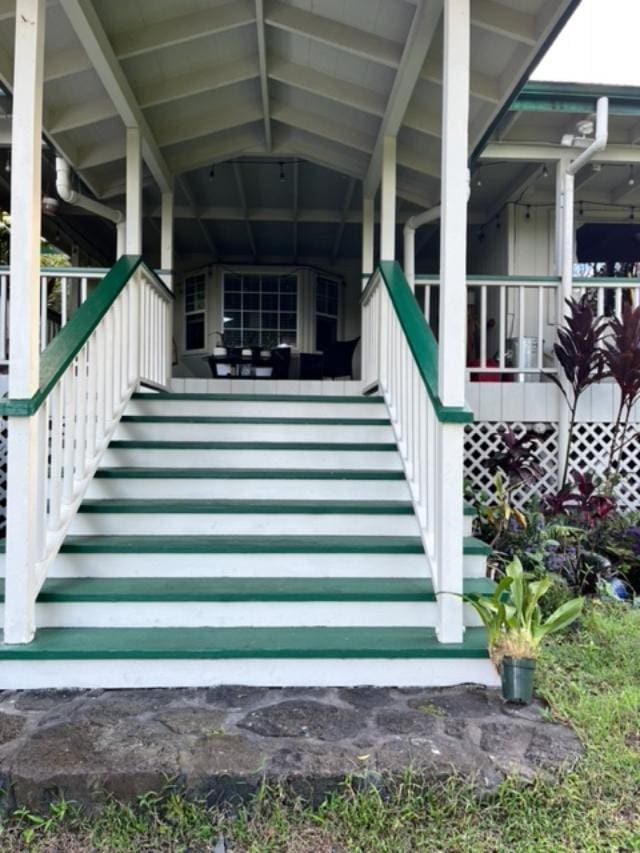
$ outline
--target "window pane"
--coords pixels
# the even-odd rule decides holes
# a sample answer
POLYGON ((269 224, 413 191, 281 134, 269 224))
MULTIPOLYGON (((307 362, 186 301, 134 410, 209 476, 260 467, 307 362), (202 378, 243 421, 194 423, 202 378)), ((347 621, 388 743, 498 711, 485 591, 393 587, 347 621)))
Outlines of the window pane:
POLYGON ((204 348, 204 338, 205 326, 203 313, 186 316, 185 327, 185 350, 192 350, 204 348))
POLYGON ((224 285, 225 293, 233 291, 239 291, 241 288, 241 277, 236 275, 225 275, 224 280, 224 285))

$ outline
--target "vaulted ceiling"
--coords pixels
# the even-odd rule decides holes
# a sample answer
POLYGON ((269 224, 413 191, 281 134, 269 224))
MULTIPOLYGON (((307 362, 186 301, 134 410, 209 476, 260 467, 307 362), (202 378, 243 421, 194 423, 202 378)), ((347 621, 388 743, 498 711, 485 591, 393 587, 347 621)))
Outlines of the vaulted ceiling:
MULTIPOLYGON (((155 216, 160 191, 176 183, 178 251, 205 251, 217 256, 265 254, 266 243, 281 241, 286 227, 289 254, 302 254, 305 225, 325 226, 322 251, 336 255, 358 215, 363 186, 369 194, 377 189, 383 135, 398 135, 398 193, 407 213, 437 203, 439 195, 442 52, 441 0, 115 0, 50 0, 47 5, 44 117, 45 134, 97 197, 122 207, 125 170, 125 126, 140 126, 146 170, 145 213, 155 216)), ((472 0, 469 151, 480 145, 536 59, 578 0, 472 0)), ((0 0, 0 80, 11 90, 15 2, 0 0)))

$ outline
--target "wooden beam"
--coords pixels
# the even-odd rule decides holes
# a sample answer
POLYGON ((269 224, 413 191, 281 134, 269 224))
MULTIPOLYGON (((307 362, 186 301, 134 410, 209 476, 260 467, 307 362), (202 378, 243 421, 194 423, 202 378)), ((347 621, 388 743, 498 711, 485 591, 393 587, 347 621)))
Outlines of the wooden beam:
MULTIPOLYGON (((567 156, 572 150, 558 144, 539 144, 508 142, 491 142, 484 148, 480 160, 514 160, 538 162, 557 160, 567 156)), ((640 147, 618 144, 609 144, 603 151, 596 154, 593 158, 593 162, 608 163, 640 163, 640 147)), ((573 157, 577 156, 579 152, 575 151, 573 157)))
POLYGON ((268 25, 330 46, 392 68, 399 66, 402 54, 402 44, 380 36, 365 32, 359 28, 350 26, 308 11, 274 0, 268 6, 265 20, 268 25))
POLYGON ((385 137, 393 137, 398 133, 433 39, 441 15, 443 0, 424 0, 417 8, 406 40, 399 67, 392 87, 364 181, 364 194, 370 197, 374 194, 380 182, 383 145, 385 137))
POLYGON ((535 16, 491 0, 473 0, 471 7, 471 22, 472 26, 502 37, 531 46, 535 46, 539 38, 539 33, 535 16))
POLYGON ((330 257, 332 265, 334 263, 338 255, 344 231, 356 184, 355 178, 351 178, 348 182, 345 192, 340 219, 330 257))
POLYGON ((380 93, 363 86, 355 84, 308 67, 285 61, 280 59, 272 58, 269 65, 269 78, 289 86, 372 115, 383 117, 386 103, 385 97, 380 93))
POLYGON ((258 61, 260 73, 260 87, 262 104, 265 139, 265 146, 268 153, 271 153, 272 145, 270 114, 270 108, 268 84, 267 67, 267 58, 265 34, 265 24, 263 0, 255 0, 255 8, 257 35, 258 53, 258 61))
POLYGON ((114 104, 126 127, 138 127, 141 134, 144 158, 161 190, 165 192, 172 190, 172 176, 159 149, 149 126, 145 119, 94 8, 88 0, 59 0, 68 17, 75 32, 91 58, 97 74, 114 104))
POLYGON ((246 226, 247 234, 254 262, 257 261, 257 255, 256 246, 252 226, 249 217, 243 180, 238 162, 233 161, 233 171, 242 208, 244 212, 244 219, 246 226))

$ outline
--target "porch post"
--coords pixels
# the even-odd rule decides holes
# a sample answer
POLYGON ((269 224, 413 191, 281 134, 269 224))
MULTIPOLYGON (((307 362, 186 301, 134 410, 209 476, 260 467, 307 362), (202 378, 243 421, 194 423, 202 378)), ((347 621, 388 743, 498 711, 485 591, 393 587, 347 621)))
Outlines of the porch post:
POLYGON ((122 221, 116 224, 116 260, 122 255, 126 253, 126 221, 122 221))
POLYGON ((375 215, 374 198, 364 196, 362 204, 362 276, 363 276, 362 285, 364 288, 364 276, 369 276, 373 273, 374 267, 374 229, 375 215))
MULTIPOLYGON (((444 48, 441 183, 440 307, 439 366, 439 396, 446 406, 460 407, 465 405, 466 260, 467 205, 469 174, 467 166, 469 97, 470 0, 445 0, 443 19, 444 48)), ((461 594, 463 578, 463 424, 441 423, 439 429, 437 468, 436 553, 439 591, 451 594, 438 595, 438 637, 441 642, 461 642, 464 632, 461 594)))
MULTIPOLYGON (((9 398, 31 398, 39 386, 39 286, 41 219, 41 172, 42 108, 45 14, 45 0, 17 0, 16 10, 12 142, 11 195, 11 240, 10 359, 9 398)), ((4 641, 8 643, 26 643, 32 641, 35 630, 35 600, 37 593, 36 567, 44 552, 44 542, 40 541, 43 530, 45 504, 42 471, 46 461, 44 406, 32 417, 11 417, 9 426, 6 565, 4 641)))
POLYGON ((381 186, 381 229, 380 256, 381 260, 395 260, 396 197, 396 137, 384 137, 383 144, 381 186))
POLYGON ((141 137, 138 127, 126 128, 126 227, 125 248, 126 254, 137 255, 142 254, 142 170, 141 137))
POLYGON ((174 196, 173 192, 162 193, 161 208, 161 256, 160 265, 163 272, 163 279, 169 288, 173 289, 173 228, 174 196))

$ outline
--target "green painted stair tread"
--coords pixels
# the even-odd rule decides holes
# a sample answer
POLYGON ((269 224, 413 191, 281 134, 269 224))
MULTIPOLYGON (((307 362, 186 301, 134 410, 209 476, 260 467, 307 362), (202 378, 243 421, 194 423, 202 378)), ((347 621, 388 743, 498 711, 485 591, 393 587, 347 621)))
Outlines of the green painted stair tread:
POLYGON ((326 451, 397 452, 397 444, 390 442, 383 443, 377 442, 316 442, 294 441, 169 441, 137 440, 112 440, 108 447, 115 449, 148 449, 171 450, 248 450, 326 451))
POLYGON ((372 554, 424 554, 420 537, 404 536, 312 536, 280 535, 276 536, 214 535, 72 535, 67 536, 61 548, 62 553, 162 553, 277 554, 339 553, 372 554))
POLYGON ((463 507, 463 512, 465 516, 477 516, 477 509, 471 504, 465 501, 463 507))
POLYGON ((485 542, 473 536, 469 536, 464 538, 464 553, 470 555, 488 556, 492 554, 492 547, 485 542))
POLYGON ((467 628, 462 644, 439 644, 433 629, 420 627, 384 628, 244 628, 42 628, 30 644, 0 645, 0 661, 54 660, 147 659, 355 659, 484 659, 488 657, 485 631, 481 628, 467 628))
POLYGON ((382 396, 330 395, 273 394, 218 393, 166 392, 156 393, 133 393, 132 399, 154 400, 158 402, 195 401, 201 400, 206 401, 279 402, 326 403, 339 403, 380 404, 385 402, 382 396))
POLYGON ((237 425, 243 424, 258 425, 312 425, 325 426, 329 425, 352 426, 386 426, 391 424, 389 418, 350 418, 294 417, 277 417, 221 416, 217 417, 197 416, 124 415, 121 419, 122 423, 172 424, 237 425))
POLYGON ((259 469, 237 468, 171 468, 149 467, 126 467, 108 467, 97 469, 96 478, 117 479, 231 479, 322 480, 377 480, 396 481, 405 479, 404 471, 398 470, 344 469, 259 469))
MULTIPOLYGON (((38 596, 38 603, 116 603, 133 602, 137 603, 208 602, 226 603, 289 602, 434 602, 436 598, 431 581, 425 578, 258 578, 254 577, 240 578, 186 578, 182 577, 166 578, 150 577, 146 578, 50 578, 46 580, 38 596)), ((490 595, 495 585, 488 579, 467 579, 464 583, 464 591, 490 595)), ((0 600, 4 601, 4 582, 0 581, 0 600)))
POLYGON ((79 508, 80 513, 189 514, 293 514, 316 515, 413 515, 414 510, 411 501, 357 500, 230 499, 147 499, 110 498, 112 499, 86 499, 79 508))

